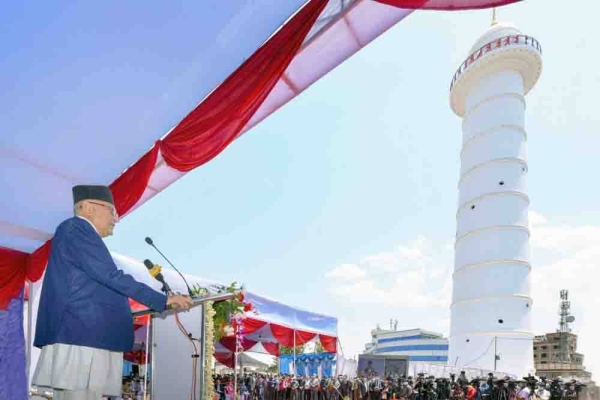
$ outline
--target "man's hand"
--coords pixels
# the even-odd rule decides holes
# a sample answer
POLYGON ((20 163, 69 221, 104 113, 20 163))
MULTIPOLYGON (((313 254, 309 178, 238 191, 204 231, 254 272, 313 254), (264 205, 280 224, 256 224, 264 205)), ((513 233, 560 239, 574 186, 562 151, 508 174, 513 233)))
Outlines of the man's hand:
POLYGON ((189 296, 185 295, 175 295, 168 297, 167 302, 167 304, 166 302, 168 308, 176 309, 180 308, 184 310, 188 310, 192 305, 192 300, 189 296))

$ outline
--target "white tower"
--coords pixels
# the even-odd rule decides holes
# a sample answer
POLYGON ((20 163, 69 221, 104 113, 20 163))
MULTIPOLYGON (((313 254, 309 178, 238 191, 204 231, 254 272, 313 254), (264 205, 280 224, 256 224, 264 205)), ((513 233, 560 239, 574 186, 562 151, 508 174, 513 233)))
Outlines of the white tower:
POLYGON ((542 68, 541 48, 537 40, 521 33, 514 25, 493 22, 493 26, 474 44, 469 56, 454 75, 450 90, 451 107, 455 113, 463 118, 461 164, 457 218, 449 358, 450 365, 494 370, 522 375, 533 371, 532 334, 530 324, 531 311, 528 212, 529 201, 526 184, 526 175, 528 171, 526 149, 527 133, 524 126, 525 96, 537 82, 542 68))

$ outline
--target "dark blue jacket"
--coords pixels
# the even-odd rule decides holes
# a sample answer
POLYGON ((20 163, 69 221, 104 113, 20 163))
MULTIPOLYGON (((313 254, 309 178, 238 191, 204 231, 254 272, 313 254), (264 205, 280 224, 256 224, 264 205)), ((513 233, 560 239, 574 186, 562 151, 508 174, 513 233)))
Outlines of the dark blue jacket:
POLYGON ((39 307, 34 345, 41 348, 46 345, 58 343, 69 344, 123 352, 131 350, 134 343, 134 334, 133 321, 128 299, 131 298, 161 313, 166 307, 166 296, 137 281, 117 268, 104 242, 89 222, 78 217, 73 217, 60 224, 53 239, 48 263, 43 283, 39 307))

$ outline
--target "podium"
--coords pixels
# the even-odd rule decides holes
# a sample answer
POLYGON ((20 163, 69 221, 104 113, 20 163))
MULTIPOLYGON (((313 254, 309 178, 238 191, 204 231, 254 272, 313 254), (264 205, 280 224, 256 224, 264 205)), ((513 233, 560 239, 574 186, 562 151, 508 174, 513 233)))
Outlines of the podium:
MULTIPOLYGON (((149 344, 151 363, 151 377, 149 389, 150 396, 145 399, 188 399, 192 389, 192 356, 194 349, 188 338, 183 335, 175 322, 175 310, 169 309, 161 313, 150 310, 135 311, 132 316, 137 317, 149 315, 151 316, 148 326, 149 332, 149 344)), ((239 293, 223 293, 201 297, 194 297, 192 307, 187 312, 178 312, 178 316, 181 323, 194 339, 199 355, 196 373, 196 397, 201 400, 204 383, 205 347, 204 314, 206 302, 216 302, 231 299, 239 293)))

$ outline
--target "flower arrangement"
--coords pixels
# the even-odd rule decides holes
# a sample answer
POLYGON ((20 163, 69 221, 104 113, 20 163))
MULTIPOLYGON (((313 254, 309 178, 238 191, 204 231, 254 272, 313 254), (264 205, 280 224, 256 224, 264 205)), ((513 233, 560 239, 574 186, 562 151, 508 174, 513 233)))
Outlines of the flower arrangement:
POLYGON ((212 360, 215 350, 213 333, 214 335, 214 330, 213 319, 215 314, 212 301, 204 304, 205 310, 204 318, 205 340, 204 375, 203 399, 215 399, 214 384, 212 374, 212 360))
POLYGON ((222 337, 236 336, 240 341, 243 334, 243 322, 246 312, 256 312, 251 303, 245 301, 244 290, 243 286, 238 287, 236 281, 228 287, 220 289, 219 293, 238 293, 236 296, 228 300, 219 302, 214 304, 215 315, 213 320, 215 333, 214 334, 215 341, 219 341, 222 337))
MULTIPOLYGON (((212 303, 213 316, 212 317, 212 323, 213 341, 217 342, 224 337, 236 336, 240 342, 243 335, 243 321, 247 312, 252 312, 256 313, 256 311, 251 303, 245 300, 244 290, 244 286, 238 286, 237 281, 228 286, 213 286, 217 294, 224 293, 237 293, 237 295, 231 299, 212 303)), ((208 296, 211 292, 206 288, 201 287, 198 285, 194 285, 192 292, 195 296, 208 296)))

